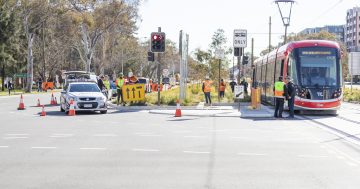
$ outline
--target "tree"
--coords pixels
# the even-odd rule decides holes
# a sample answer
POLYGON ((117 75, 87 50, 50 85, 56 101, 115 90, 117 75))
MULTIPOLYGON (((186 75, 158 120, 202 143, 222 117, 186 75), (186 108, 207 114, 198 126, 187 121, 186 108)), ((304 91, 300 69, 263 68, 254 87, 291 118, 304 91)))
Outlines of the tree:
POLYGON ((32 90, 33 75, 34 71, 33 70, 34 66, 33 47, 35 37, 39 34, 39 30, 45 21, 51 14, 49 1, 45 0, 22 0, 19 7, 21 11, 20 13, 22 20, 23 24, 23 28, 27 42, 27 77, 26 88, 25 92, 31 92, 32 90))
POLYGON ((132 4, 121 1, 105 1, 83 0, 69 0, 73 8, 72 13, 74 26, 78 28, 78 39, 75 44, 74 48, 78 51, 79 55, 85 66, 85 70, 91 72, 91 66, 96 46, 105 33, 111 31, 121 33, 133 34, 136 27, 137 11, 138 1, 131 1, 132 4))
POLYGON ((19 22, 15 8, 16 8, 16 1, 12 0, 6 1, 0 1, 0 34, 1 32, 0 39, 0 61, 2 65, 1 71, 2 79, 2 91, 4 91, 5 70, 6 66, 13 64, 16 62, 14 55, 16 55, 19 50, 19 46, 18 42, 19 38, 19 22))

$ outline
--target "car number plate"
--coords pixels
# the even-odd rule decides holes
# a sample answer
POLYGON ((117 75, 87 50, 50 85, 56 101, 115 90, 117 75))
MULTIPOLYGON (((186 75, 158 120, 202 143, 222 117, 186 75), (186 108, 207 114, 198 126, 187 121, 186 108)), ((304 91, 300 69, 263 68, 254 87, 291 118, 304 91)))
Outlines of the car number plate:
POLYGON ((92 108, 92 104, 84 104, 84 107, 87 108, 92 108))

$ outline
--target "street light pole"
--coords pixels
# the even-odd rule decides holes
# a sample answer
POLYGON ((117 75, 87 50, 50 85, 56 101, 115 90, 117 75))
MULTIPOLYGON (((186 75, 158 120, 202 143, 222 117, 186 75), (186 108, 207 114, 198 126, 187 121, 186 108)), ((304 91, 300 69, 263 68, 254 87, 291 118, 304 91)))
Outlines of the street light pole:
POLYGON ((290 24, 290 20, 292 7, 293 3, 295 3, 295 1, 293 0, 276 0, 275 2, 278 6, 279 11, 282 19, 283 24, 285 28, 284 43, 285 45, 287 41, 287 28, 290 24))

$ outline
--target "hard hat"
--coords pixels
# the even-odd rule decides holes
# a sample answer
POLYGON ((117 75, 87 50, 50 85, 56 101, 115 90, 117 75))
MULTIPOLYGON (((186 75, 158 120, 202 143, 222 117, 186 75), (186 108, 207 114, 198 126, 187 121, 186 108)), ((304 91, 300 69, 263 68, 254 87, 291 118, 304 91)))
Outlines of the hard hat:
POLYGON ((134 73, 130 72, 128 73, 128 77, 132 77, 134 75, 132 74, 134 73))

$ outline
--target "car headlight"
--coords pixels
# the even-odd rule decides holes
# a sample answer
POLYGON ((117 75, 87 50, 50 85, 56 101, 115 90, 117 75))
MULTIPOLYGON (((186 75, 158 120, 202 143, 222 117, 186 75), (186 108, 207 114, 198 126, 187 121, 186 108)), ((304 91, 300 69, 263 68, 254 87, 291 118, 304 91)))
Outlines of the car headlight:
POLYGON ((103 97, 98 97, 97 99, 101 101, 104 101, 106 99, 103 97))

